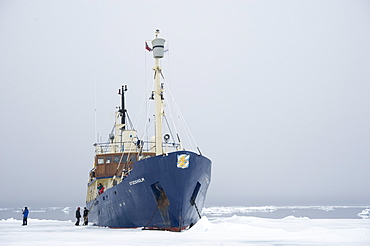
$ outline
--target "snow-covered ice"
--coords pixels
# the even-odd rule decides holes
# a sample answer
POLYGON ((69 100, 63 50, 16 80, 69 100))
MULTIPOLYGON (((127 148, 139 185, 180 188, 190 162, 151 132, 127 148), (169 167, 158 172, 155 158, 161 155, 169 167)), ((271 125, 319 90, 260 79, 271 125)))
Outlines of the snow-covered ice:
POLYGON ((370 221, 359 219, 310 219, 306 217, 300 217, 288 216, 282 219, 273 219, 234 215, 230 217, 218 217, 208 218, 204 216, 192 229, 180 233, 161 231, 150 231, 138 229, 114 229, 92 226, 74 226, 74 221, 68 221, 33 219, 28 219, 28 226, 21 226, 22 221, 14 219, 4 219, 0 221, 0 245, 9 246, 14 245, 21 246, 38 245, 42 246, 67 245, 97 246, 106 245, 197 245, 252 245, 261 246, 284 245, 307 245, 314 246, 318 245, 353 246, 370 246, 370 221))

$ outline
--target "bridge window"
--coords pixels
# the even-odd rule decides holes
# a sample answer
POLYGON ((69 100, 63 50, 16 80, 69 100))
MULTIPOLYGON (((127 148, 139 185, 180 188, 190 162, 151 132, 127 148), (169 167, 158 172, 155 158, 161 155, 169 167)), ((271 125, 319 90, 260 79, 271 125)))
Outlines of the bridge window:
POLYGON ((115 155, 114 158, 114 163, 119 163, 120 159, 120 156, 119 155, 115 155))
POLYGON ((135 162, 137 157, 136 155, 131 155, 130 158, 130 162, 135 162))
POLYGON ((112 156, 106 156, 105 159, 105 163, 107 164, 112 163, 112 156))
POLYGON ((97 163, 100 164, 104 164, 104 157, 98 157, 98 159, 97 163))
POLYGON ((120 155, 115 155, 114 158, 114 163, 119 163, 121 159, 121 164, 123 162, 127 162, 127 156, 128 158, 127 154, 122 155, 124 156, 120 155), (121 156, 122 157, 122 161, 121 158, 121 156))

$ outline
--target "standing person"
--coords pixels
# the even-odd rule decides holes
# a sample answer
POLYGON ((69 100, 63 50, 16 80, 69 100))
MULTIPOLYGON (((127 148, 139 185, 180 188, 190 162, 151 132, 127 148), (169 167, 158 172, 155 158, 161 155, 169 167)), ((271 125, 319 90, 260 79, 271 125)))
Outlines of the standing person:
POLYGON ((80 207, 78 207, 76 211, 76 218, 77 220, 75 224, 77 226, 79 226, 81 216, 80 211, 80 207))
POLYGON ((97 186, 98 192, 99 195, 103 193, 105 188, 104 187, 100 182, 98 188, 97 186))
POLYGON ((88 211, 86 207, 84 207, 84 210, 83 215, 84 221, 83 225, 88 225, 88 217, 89 209, 88 211))
POLYGON ((28 208, 26 206, 25 208, 22 212, 23 216, 23 222, 22 226, 26 226, 27 224, 27 220, 29 212, 28 208))

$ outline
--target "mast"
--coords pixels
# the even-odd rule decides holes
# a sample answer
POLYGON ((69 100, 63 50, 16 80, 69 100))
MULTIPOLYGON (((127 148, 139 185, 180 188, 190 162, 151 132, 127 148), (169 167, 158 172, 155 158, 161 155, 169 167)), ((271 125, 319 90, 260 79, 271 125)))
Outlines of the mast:
POLYGON ((154 72, 155 86, 154 96, 155 102, 155 118, 156 122, 155 127, 155 143, 156 155, 163 155, 162 138, 162 123, 164 112, 164 105, 163 90, 164 92, 163 84, 161 84, 160 76, 163 76, 161 70, 159 58, 160 59, 164 57, 164 47, 165 39, 161 38, 158 38, 159 31, 157 28, 156 33, 156 38, 152 40, 153 56, 155 60, 155 64, 153 68, 154 72))

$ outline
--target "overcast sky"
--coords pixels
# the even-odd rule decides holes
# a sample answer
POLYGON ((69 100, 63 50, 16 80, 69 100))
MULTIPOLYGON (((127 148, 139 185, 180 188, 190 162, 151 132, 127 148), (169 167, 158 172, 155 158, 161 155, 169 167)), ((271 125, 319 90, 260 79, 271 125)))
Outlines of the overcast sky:
POLYGON ((168 42, 170 50, 165 59, 169 67, 164 72, 166 79, 170 79, 172 90, 202 153, 213 161, 212 180, 205 205, 370 205, 369 187, 370 177, 370 1, 351 0, 343 1, 229 1, 96 1, 92 0, 56 1, 0 0, 0 127, 1 145, 0 179, 2 184, 0 206, 39 206, 84 205, 88 172, 92 168, 94 153, 93 144, 96 140, 96 132, 107 138, 112 127, 114 110, 118 103, 117 90, 123 83, 130 87, 127 102, 129 113, 134 118, 148 78, 152 76, 150 56, 144 49, 145 40, 152 39, 157 28, 168 42))

